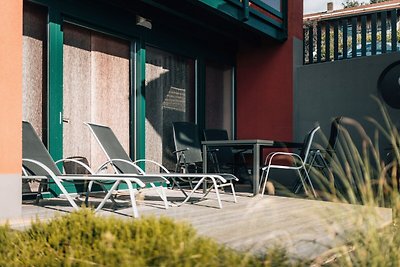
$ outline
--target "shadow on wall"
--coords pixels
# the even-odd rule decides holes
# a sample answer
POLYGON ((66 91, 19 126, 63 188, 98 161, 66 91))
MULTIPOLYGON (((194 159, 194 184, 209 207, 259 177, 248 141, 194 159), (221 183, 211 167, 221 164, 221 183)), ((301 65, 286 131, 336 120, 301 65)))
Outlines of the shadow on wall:
POLYGON ((163 51, 149 47, 147 47, 146 60, 146 82, 145 87, 146 109, 146 158, 152 159, 162 163, 169 169, 174 169, 176 161, 175 155, 171 154, 174 149, 174 145, 172 131, 172 122, 179 121, 194 121, 194 103, 195 99, 194 94, 194 61, 186 58, 167 53, 163 51))

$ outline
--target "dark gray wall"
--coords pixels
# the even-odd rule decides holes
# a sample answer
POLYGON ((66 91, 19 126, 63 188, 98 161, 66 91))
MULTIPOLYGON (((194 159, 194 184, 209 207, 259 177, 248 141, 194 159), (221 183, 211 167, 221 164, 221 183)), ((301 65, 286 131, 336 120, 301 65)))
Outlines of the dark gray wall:
MULTIPOLYGON (((340 116, 347 116, 355 119, 363 125, 369 135, 372 136, 375 128, 365 118, 371 116, 383 124, 383 120, 378 105, 371 97, 371 95, 378 96, 377 85, 379 77, 382 72, 386 67, 395 62, 400 60, 400 53, 397 52, 388 54, 323 63, 302 66, 298 66, 295 75, 294 98, 294 136, 296 140, 302 140, 304 136, 316 123, 320 124, 323 131, 326 135, 329 135, 330 129, 330 122, 333 117, 340 116)), ((387 106, 392 119, 400 127, 400 110, 395 110, 387 106)), ((355 132, 351 131, 352 137, 357 140, 358 136, 355 132)), ((388 145, 384 143, 380 145, 384 147, 388 145)))

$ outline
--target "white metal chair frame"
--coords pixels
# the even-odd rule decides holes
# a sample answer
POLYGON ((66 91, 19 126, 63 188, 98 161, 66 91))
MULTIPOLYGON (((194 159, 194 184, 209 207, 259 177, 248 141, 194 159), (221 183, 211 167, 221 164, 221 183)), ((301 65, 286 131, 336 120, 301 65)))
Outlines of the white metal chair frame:
MULTIPOLYGON (((93 172, 90 167, 83 163, 74 159, 63 159, 55 162, 29 122, 23 121, 23 148, 22 171, 22 179, 27 180, 39 180, 42 184, 52 179, 66 199, 74 209, 79 209, 72 196, 76 193, 69 193, 61 182, 71 182, 76 183, 77 181, 95 183, 114 183, 109 191, 105 190, 107 194, 96 209, 96 211, 100 210, 104 205, 108 199, 112 199, 112 193, 117 187, 119 183, 123 182, 127 184, 129 190, 131 203, 132 203, 133 213, 135 218, 139 216, 136 204, 135 195, 136 190, 132 184, 136 184, 140 187, 145 187, 146 185, 142 178, 152 179, 150 181, 160 181, 168 183, 170 182, 159 174, 155 175, 131 174, 98 174, 93 172), (65 174, 61 173, 56 164, 60 162, 65 162, 72 161, 84 167, 90 173, 85 175, 77 174, 65 174)), ((36 200, 37 202, 41 195, 42 186, 40 185, 36 200)), ((161 196, 166 206, 168 207, 165 194, 161 196)), ((91 187, 89 186, 85 201, 87 203, 88 197, 91 187)))
MULTIPOLYGON (((222 208, 222 204, 220 196, 218 189, 227 186, 231 186, 233 198, 235 203, 237 203, 237 200, 233 184, 228 182, 225 178, 218 174, 185 173, 171 173, 161 164, 155 161, 146 159, 141 159, 134 161, 127 160, 123 159, 111 159, 108 154, 104 146, 94 131, 91 126, 109 127, 92 123, 85 123, 88 127, 97 142, 100 146, 102 150, 109 159, 98 168, 97 173, 103 169, 110 164, 113 168, 116 173, 121 173, 119 169, 116 167, 115 163, 122 162, 131 166, 136 169, 139 175, 148 176, 161 176, 164 178, 171 178, 172 181, 175 182, 175 178, 199 179, 195 187, 191 189, 190 193, 186 194, 183 190, 180 190, 184 193, 185 197, 184 201, 177 206, 180 206, 188 201, 200 186, 200 185, 205 184, 207 180, 211 180, 212 185, 203 195, 201 199, 204 199, 209 193, 211 189, 215 188, 216 194, 216 198, 218 202, 219 208, 222 208), (139 162, 149 162, 156 165, 162 169, 166 173, 156 174, 148 174, 136 164, 139 162)), ((164 195, 166 190, 161 186, 163 193, 164 195)), ((156 186, 151 183, 151 186, 155 188, 156 186)), ((159 194, 162 199, 162 194, 159 194)))
POLYGON ((295 153, 285 152, 273 152, 267 155, 265 160, 266 166, 262 168, 262 173, 260 182, 260 186, 262 186, 262 197, 265 192, 266 185, 271 168, 280 169, 291 170, 295 170, 297 171, 306 194, 308 194, 306 183, 303 176, 301 172, 303 170, 307 180, 310 185, 312 192, 315 198, 317 196, 311 180, 309 174, 308 170, 306 166, 309 154, 314 137, 315 133, 320 129, 320 126, 317 126, 308 134, 307 143, 304 148, 305 149, 304 154, 304 159, 299 155, 295 153), (273 159, 278 156, 283 156, 292 157, 294 166, 272 164, 273 159))
POLYGON ((237 203, 236 192, 235 194, 234 186, 232 182, 228 182, 225 178, 220 175, 216 174, 201 174, 185 173, 187 174, 181 173, 170 173, 170 171, 161 164, 153 160, 145 159, 140 159, 133 162, 134 165, 140 162, 146 162, 154 164, 162 169, 163 173, 162 172, 163 177, 167 177, 172 179, 175 183, 175 178, 179 177, 180 178, 202 178, 196 182, 196 187, 192 188, 189 194, 184 193, 186 197, 185 200, 178 205, 179 206, 187 202, 200 186, 205 183, 208 184, 207 179, 211 180, 212 186, 208 188, 206 192, 202 196, 200 200, 204 199, 211 191, 214 187, 216 192, 216 197, 220 208, 222 208, 222 204, 219 193, 218 189, 223 187, 230 186, 234 200, 234 203, 237 203))
MULTIPOLYGON (((46 179, 51 178, 56 184, 61 191, 64 196, 70 204, 77 211, 79 208, 69 192, 65 188, 61 183, 65 181, 72 180, 89 181, 92 185, 95 182, 99 183, 104 182, 115 181, 112 187, 107 193, 99 205, 96 207, 95 212, 99 211, 104 205, 111 196, 112 192, 116 189, 119 183, 123 182, 127 184, 130 196, 134 217, 138 219, 139 215, 137 208, 135 197, 135 191, 132 185, 134 183, 143 188, 146 186, 140 179, 140 175, 127 175, 125 176, 109 174, 104 175, 98 174, 87 175, 83 176, 77 175, 57 175, 52 172, 47 166, 40 162, 35 160, 29 159, 22 159, 23 163, 28 162, 36 165, 43 169, 49 176, 34 176, 27 175, 27 171, 23 167, 23 171, 24 175, 22 177, 23 179, 36 180, 46 179)), ((88 190, 87 196, 90 191, 91 185, 88 190)), ((85 202, 88 200, 86 198, 85 202)))

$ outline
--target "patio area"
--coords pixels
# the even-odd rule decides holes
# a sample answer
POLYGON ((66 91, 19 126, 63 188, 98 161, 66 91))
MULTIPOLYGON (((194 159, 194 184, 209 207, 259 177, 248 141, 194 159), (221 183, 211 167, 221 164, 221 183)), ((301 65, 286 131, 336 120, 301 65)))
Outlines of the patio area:
MULTIPOLYGON (((188 222, 202 235, 208 236, 232 248, 257 252, 263 252, 267 248, 276 244, 285 247, 289 253, 295 257, 313 259, 331 248, 345 243, 346 233, 368 226, 383 227, 391 223, 392 219, 392 210, 385 208, 374 208, 372 213, 367 207, 345 204, 303 199, 275 196, 254 197, 245 193, 239 193, 238 203, 233 203, 231 194, 222 194, 223 209, 218 209, 212 192, 208 199, 192 204, 188 203, 176 208, 176 204, 183 200, 182 193, 176 190, 167 190, 168 200, 174 204, 167 211, 163 207, 163 203, 156 195, 155 190, 147 190, 137 196, 140 216, 166 216, 176 220, 188 222)), ((22 205, 22 217, 8 222, 13 228, 21 229, 30 225, 31 220, 35 219, 48 220, 59 214, 67 214, 73 210, 64 199, 46 199, 41 201, 39 206, 26 202, 22 205)), ((132 220, 132 210, 130 206, 126 205, 113 210, 111 204, 97 214, 104 216, 114 216, 124 219, 132 220)), ((123 191, 118 199, 126 198, 123 191)), ((99 200, 93 197, 92 201, 99 200)))

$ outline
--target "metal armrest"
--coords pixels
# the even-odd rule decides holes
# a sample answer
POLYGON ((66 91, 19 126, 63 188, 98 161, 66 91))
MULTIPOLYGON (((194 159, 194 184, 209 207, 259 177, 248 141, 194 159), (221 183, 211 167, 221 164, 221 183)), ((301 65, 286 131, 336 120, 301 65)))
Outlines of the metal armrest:
POLYGON ((59 163, 63 163, 64 166, 64 162, 73 162, 85 168, 90 174, 94 174, 93 170, 87 165, 84 163, 78 160, 74 159, 65 158, 63 159, 58 160, 54 163, 57 165, 59 163))
POLYGON ((155 160, 144 159, 140 159, 133 162, 134 165, 135 163, 135 165, 140 162, 148 162, 154 164, 164 171, 166 173, 170 173, 170 171, 164 166, 158 162, 154 161, 155 160))
POLYGON ((112 159, 108 160, 102 164, 100 166, 95 172, 96 174, 103 170, 108 164, 112 165, 116 162, 122 162, 132 166, 137 169, 139 174, 144 174, 145 172, 139 166, 132 162, 127 160, 121 159, 112 159))
POLYGON ((184 153, 184 151, 186 151, 190 150, 190 148, 186 148, 184 149, 178 150, 171 152, 174 154, 180 153, 184 153))
POLYGON ((270 153, 267 157, 267 159, 269 158, 267 166, 262 168, 263 171, 267 169, 271 164, 274 157, 277 156, 281 155, 288 156, 296 160, 300 161, 301 164, 303 164, 303 160, 302 159, 299 155, 295 153, 285 152, 272 152, 274 153, 270 153))

